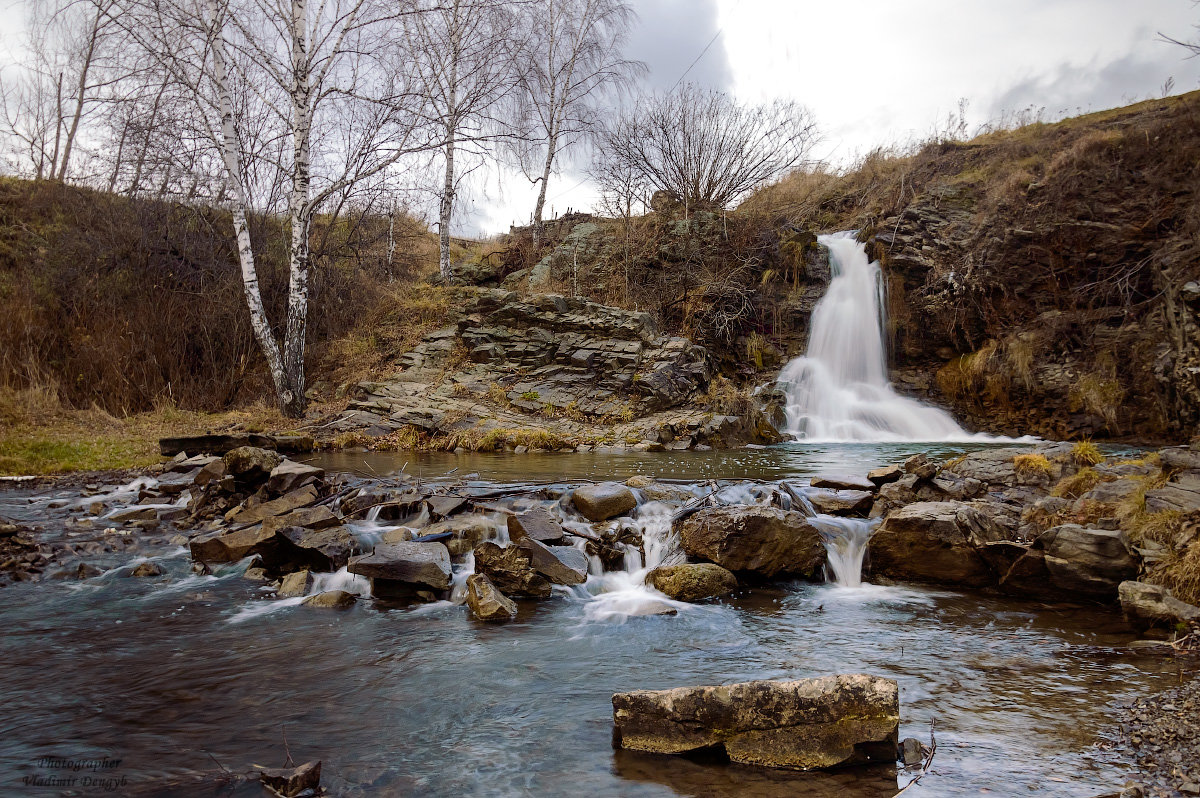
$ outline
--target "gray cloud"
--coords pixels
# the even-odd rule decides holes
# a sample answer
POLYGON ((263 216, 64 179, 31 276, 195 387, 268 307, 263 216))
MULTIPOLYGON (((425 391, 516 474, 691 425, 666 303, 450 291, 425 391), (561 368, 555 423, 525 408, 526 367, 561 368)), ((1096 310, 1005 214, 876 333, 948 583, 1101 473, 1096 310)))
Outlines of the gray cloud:
MULTIPOLYGON (((645 81, 652 90, 669 90, 700 54, 718 32, 717 0, 640 0, 636 4, 639 21, 631 32, 625 51, 627 57, 645 62, 650 69, 645 81)), ((733 84, 732 72, 722 37, 718 37, 687 74, 686 80, 705 87, 729 91, 733 84)))
POLYGON ((1061 64, 1050 71, 1024 78, 1006 89, 993 100, 988 111, 988 119, 994 120, 1027 108, 1044 109, 1044 119, 1051 120, 1125 105, 1161 95, 1167 80, 1173 78, 1172 94, 1190 91, 1200 87, 1200 59, 1186 59, 1186 50, 1175 45, 1162 44, 1155 47, 1129 52, 1110 63, 1081 65, 1061 64))

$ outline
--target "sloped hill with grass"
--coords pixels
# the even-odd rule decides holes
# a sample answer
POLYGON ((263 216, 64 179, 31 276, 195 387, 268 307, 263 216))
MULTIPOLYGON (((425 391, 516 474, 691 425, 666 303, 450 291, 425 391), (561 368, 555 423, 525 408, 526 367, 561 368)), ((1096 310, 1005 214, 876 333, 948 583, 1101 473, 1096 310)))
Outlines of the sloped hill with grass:
POLYGON ((743 206, 741 213, 770 217, 776 226, 797 225, 813 230, 858 229, 886 274, 894 364, 900 382, 948 405, 978 429, 1011 434, 1185 439, 1196 434, 1200 415, 1200 286, 1200 92, 1061 121, 993 132, 969 141, 930 142, 909 156, 874 155, 848 175, 796 174, 760 192, 743 206))

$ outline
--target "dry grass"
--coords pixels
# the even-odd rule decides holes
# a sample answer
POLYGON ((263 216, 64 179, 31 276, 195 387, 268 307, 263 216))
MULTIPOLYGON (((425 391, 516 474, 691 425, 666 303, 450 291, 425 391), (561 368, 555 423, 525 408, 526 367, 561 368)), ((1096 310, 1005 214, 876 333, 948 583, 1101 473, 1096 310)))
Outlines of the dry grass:
POLYGON ((1101 483, 1107 481, 1112 481, 1113 477, 1106 477, 1090 467, 1084 467, 1074 474, 1062 479, 1051 491, 1052 496, 1063 498, 1077 499, 1101 483))
POLYGON ((68 473, 75 471, 94 471, 144 467, 160 461, 158 442, 160 438, 202 432, 286 432, 295 430, 296 421, 282 416, 274 406, 258 403, 242 409, 217 413, 203 413, 180 409, 162 402, 156 410, 118 418, 97 407, 87 410, 56 409, 41 396, 31 403, 15 400, 11 392, 0 399, 0 407, 6 419, 18 418, 17 422, 6 421, 0 434, 0 475, 68 473))
POLYGON ((1084 468, 1102 463, 1105 458, 1103 454, 1095 444, 1089 439, 1078 441, 1072 448, 1071 456, 1076 465, 1084 468))
POLYGON ((1017 474, 1023 476, 1039 476, 1050 477, 1052 473, 1052 463, 1042 454, 1020 454, 1013 457, 1014 470, 1017 474))

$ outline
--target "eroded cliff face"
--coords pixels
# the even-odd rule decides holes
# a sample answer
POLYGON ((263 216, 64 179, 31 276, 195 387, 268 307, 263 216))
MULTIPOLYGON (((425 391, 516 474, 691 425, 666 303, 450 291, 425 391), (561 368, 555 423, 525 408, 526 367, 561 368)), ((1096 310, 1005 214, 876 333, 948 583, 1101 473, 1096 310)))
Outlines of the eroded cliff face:
POLYGON ((926 150, 909 163, 902 200, 880 207, 842 206, 840 224, 859 228, 872 256, 881 262, 887 283, 894 378, 900 387, 947 405, 975 429, 1007 434, 1032 433, 1053 437, 1184 439, 1196 435, 1200 414, 1200 210, 1195 190, 1200 184, 1200 95, 1194 94, 1049 125, 1039 125, 926 150))

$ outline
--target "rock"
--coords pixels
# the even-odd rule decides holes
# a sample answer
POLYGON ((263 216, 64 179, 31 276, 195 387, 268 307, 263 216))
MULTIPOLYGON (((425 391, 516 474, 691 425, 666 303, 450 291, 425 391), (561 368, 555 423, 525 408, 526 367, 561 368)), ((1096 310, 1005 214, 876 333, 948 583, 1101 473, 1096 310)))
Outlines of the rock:
POLYGON ((1200 608, 1174 598, 1170 590, 1160 586, 1137 581, 1123 581, 1118 587, 1118 595, 1122 610, 1128 622, 1139 632, 1154 627, 1173 629, 1180 625, 1200 621, 1200 608))
POLYGON ((478 619, 489 622, 501 622, 513 619, 517 614, 517 605, 502 593, 483 573, 473 573, 467 579, 467 605, 478 619))
POLYGON ((431 496, 427 501, 431 514, 436 518, 446 518, 465 505, 467 501, 466 497, 450 496, 431 496))
POLYGON ((440 541, 446 545, 452 557, 457 557, 467 554, 479 543, 494 536, 495 528, 493 523, 487 516, 472 513, 462 515, 422 528, 414 538, 417 542, 440 541))
POLYGON ((1148 513, 1168 511, 1187 513, 1200 509, 1200 474, 1187 473, 1176 476, 1174 480, 1145 493, 1145 506, 1148 513))
POLYGON ((157 563, 148 561, 139 564, 130 572, 129 576, 137 578, 143 578, 161 576, 165 574, 165 570, 157 563))
POLYGON ((220 458, 213 458, 197 472, 193 479, 193 483, 199 486, 203 486, 213 482, 218 482, 227 476, 227 469, 224 460, 220 458))
POLYGON ((908 458, 905 462, 903 467, 906 473, 915 475, 920 480, 932 479, 937 474, 939 469, 937 465, 931 461, 925 454, 917 454, 908 458))
POLYGON ((830 515, 849 516, 867 516, 875 499, 871 492, 860 490, 843 490, 816 490, 807 492, 807 496, 817 512, 830 515))
POLYGON ((994 578, 983 557, 959 525, 958 514, 963 505, 957 502, 917 502, 892 511, 869 541, 869 554, 872 572, 896 579, 979 587, 993 582, 994 578))
POLYGON ((268 582, 268 576, 266 570, 262 567, 256 565, 247 568, 247 569, 243 574, 243 578, 249 581, 260 582, 268 582))
POLYGON ((1049 600, 1089 600, 1110 602, 1118 599, 1118 588, 1121 582, 1134 579, 1138 572, 1138 563, 1122 531, 1087 528, 1073 524, 1055 527, 1042 533, 1002 579, 999 585, 1005 592, 1049 600))
POLYGON ((588 559, 584 552, 571 546, 558 546, 550 547, 532 538, 526 538, 515 544, 529 553, 531 567, 554 584, 567 585, 583 584, 587 581, 588 559))
POLYGON ((260 779, 263 784, 286 798, 294 798, 306 790, 311 790, 315 793, 319 788, 321 769, 321 761, 314 761, 306 763, 295 768, 260 768, 260 779))
POLYGON ((283 460, 282 456, 276 451, 250 446, 240 446, 227 452, 223 458, 227 473, 242 482, 251 483, 260 481, 268 476, 283 460))
POLYGON ((277 530, 276 537, 279 545, 274 551, 261 552, 268 565, 306 567, 323 572, 335 571, 348 564, 352 555, 356 553, 358 543, 346 527, 339 526, 314 530, 298 527, 287 527, 277 530))
POLYGON ((273 500, 250 506, 243 506, 232 511, 227 517, 230 522, 240 524, 258 522, 270 517, 282 515, 312 504, 317 500, 318 496, 315 487, 309 485, 273 500))
POLYGON ((191 557, 194 561, 206 563, 217 563, 236 562, 252 554, 265 554, 273 557, 278 545, 275 534, 276 530, 265 528, 261 524, 232 532, 216 532, 190 539, 189 548, 191 557))
POLYGON ((304 507, 281 515, 267 518, 263 522, 264 528, 274 530, 285 527, 292 526, 302 527, 310 529, 322 529, 340 525, 342 521, 328 506, 320 506, 304 507))
POLYGON ((115 511, 107 516, 106 520, 116 523, 130 523, 138 521, 158 521, 158 510, 152 507, 146 507, 135 506, 115 511))
POLYGON ((646 580, 651 586, 675 600, 690 602, 725 595, 737 589, 738 585, 735 575, 724 567, 709 563, 685 563, 676 565, 658 567, 648 574, 646 580))
POLYGON ((890 465, 874 469, 868 472, 867 477, 870 482, 877 487, 897 481, 903 476, 905 472, 901 467, 894 465, 890 465))
POLYGON ((313 578, 310 569, 304 569, 286 575, 276 593, 277 598, 306 596, 313 585, 313 578))
POLYGON ((354 558, 349 565, 350 572, 374 579, 382 579, 429 587, 438 590, 449 589, 451 578, 450 554, 444 544, 436 542, 398 542, 390 544, 377 544, 372 554, 354 558))
POLYGON ((868 478, 850 475, 817 475, 812 478, 810 483, 813 488, 825 488, 837 490, 866 491, 872 491, 876 488, 876 484, 868 478))
POLYGON ((889 763, 896 760, 899 717, 898 687, 894 680, 858 674, 832 676, 794 681, 755 681, 715 687, 689 687, 657 691, 640 690, 614 694, 614 747, 657 753, 677 754, 721 746, 733 763, 805 770, 843 766, 872 762, 889 763))
POLYGON ((572 502, 578 511, 593 522, 603 521, 626 513, 636 506, 636 498, 633 492, 627 487, 618 483, 609 482, 579 487, 572 493, 572 502))
POLYGON ((304 485, 324 478, 325 473, 323 469, 285 459, 271 470, 267 482, 267 490, 274 495, 282 495, 304 485))
POLYGON ((507 517, 507 526, 510 538, 515 542, 527 537, 543 543, 557 543, 562 541, 564 534, 564 530, 545 508, 537 507, 526 512, 507 517))
POLYGON ((900 759, 905 767, 910 767, 922 764, 924 760, 922 745, 918 739, 910 737, 901 741, 899 749, 900 759))
POLYGON ((815 579, 825 561, 825 550, 818 531, 801 513, 762 506, 712 507, 695 513, 675 524, 682 548, 688 555, 715 563, 733 572, 746 571, 768 578, 783 575, 794 575, 815 579))
POLYGON ((476 573, 483 573, 505 595, 522 595, 540 598, 548 598, 551 594, 551 583, 533 569, 531 555, 528 550, 516 546, 502 547, 490 541, 485 541, 475 548, 474 553, 476 573))
POLYGON ((341 590, 334 590, 320 593, 305 599, 301 604, 305 606, 324 608, 344 609, 354 605, 357 600, 357 595, 341 590))

